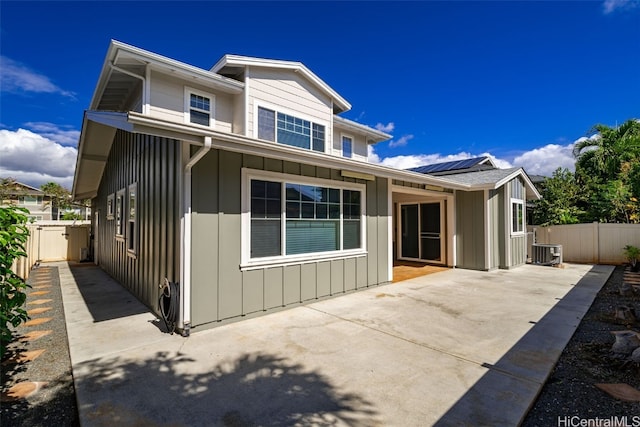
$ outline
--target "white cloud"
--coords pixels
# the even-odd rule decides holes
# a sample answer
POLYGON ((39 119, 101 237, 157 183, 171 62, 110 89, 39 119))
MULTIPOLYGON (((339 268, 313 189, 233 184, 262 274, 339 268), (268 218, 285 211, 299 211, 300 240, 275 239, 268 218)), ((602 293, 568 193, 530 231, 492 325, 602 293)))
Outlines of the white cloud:
POLYGON ((390 141, 388 145, 391 148, 406 146, 410 140, 414 138, 414 135, 410 134, 408 135, 404 135, 398 139, 390 141))
POLYGON ((388 133, 393 131, 395 127, 394 123, 392 122, 387 123, 389 124, 377 123, 374 128, 382 132, 388 133))
POLYGON ((573 151, 574 143, 566 145, 550 144, 526 152, 516 157, 513 161, 514 165, 522 167, 530 174, 549 176, 559 167, 566 168, 572 171, 575 169, 575 159, 573 156, 573 151))
POLYGON ((12 177, 18 181, 37 187, 47 182, 52 181, 70 189, 72 185, 77 152, 75 148, 61 145, 51 139, 25 129, 14 131, 2 129, 0 133, 0 177, 12 177))
POLYGON ((60 145, 76 147, 79 141, 80 131, 74 129, 68 125, 60 127, 61 126, 46 122, 29 122, 24 124, 26 127, 44 137, 52 140, 60 145))
POLYGON ((30 69, 22 63, 13 60, 5 56, 0 55, 0 68, 2 71, 0 74, 0 90, 13 93, 31 92, 59 94, 71 98, 75 98, 75 93, 64 90, 56 85, 46 76, 30 69))
POLYGON ((640 5, 640 1, 639 3, 638 0, 605 0, 603 3, 603 10, 604 14, 610 14, 616 11, 622 11, 634 9, 640 5))

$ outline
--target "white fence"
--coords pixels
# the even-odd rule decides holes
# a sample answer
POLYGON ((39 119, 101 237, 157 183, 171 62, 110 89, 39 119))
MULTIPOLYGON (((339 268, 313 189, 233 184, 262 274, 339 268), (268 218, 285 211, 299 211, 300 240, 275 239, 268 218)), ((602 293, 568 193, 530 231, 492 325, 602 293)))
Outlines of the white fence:
POLYGON ((562 244, 563 260, 566 262, 604 264, 623 264, 627 261, 623 254, 623 249, 626 244, 640 247, 640 224, 587 223, 583 224, 559 225, 547 227, 533 226, 528 227, 529 231, 534 233, 536 243, 551 244, 562 244))
POLYGON ((17 259, 13 266, 13 271, 21 277, 27 278, 30 270, 36 262, 65 261, 80 261, 87 256, 89 245, 90 223, 86 221, 41 221, 28 226, 30 235, 25 247, 28 257, 17 259))

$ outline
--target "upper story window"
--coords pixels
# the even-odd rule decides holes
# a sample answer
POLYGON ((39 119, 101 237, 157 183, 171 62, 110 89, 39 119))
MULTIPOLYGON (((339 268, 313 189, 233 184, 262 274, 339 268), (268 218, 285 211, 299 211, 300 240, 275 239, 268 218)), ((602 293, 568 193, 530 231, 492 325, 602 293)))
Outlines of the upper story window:
POLYGON ((185 88, 185 122, 203 126, 212 127, 214 123, 213 116, 214 96, 188 88, 185 88))
POLYGON ((26 196, 20 196, 19 199, 20 203, 26 205, 35 205, 42 204, 42 197, 40 196, 24 195, 26 196))
POLYGON ((277 142, 283 144, 321 152, 325 152, 325 126, 292 115, 286 114, 262 107, 258 107, 258 118, 257 135, 259 139, 267 140, 277 142))
POLYGON ((350 137, 346 136, 342 136, 342 151, 343 157, 350 158, 354 157, 353 156, 353 139, 350 137))

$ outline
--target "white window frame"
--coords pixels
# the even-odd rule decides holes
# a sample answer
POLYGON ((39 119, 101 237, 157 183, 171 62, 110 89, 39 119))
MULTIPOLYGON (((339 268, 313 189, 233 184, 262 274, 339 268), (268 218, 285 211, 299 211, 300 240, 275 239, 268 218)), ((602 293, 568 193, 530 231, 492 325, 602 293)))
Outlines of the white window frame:
POLYGON ((121 189, 116 193, 115 202, 114 212, 115 224, 115 237, 118 238, 123 239, 126 231, 124 226, 126 205, 125 203, 126 189, 121 189), (118 210, 118 202, 120 205, 118 210))
MULTIPOLYGON (((268 266, 298 264, 331 259, 340 259, 367 255, 366 226, 366 185, 364 184, 308 177, 296 175, 242 168, 241 195, 242 199, 241 214, 241 269, 261 268, 268 266), (251 180, 262 180, 282 183, 282 203, 286 203, 286 183, 318 186, 323 187, 335 188, 340 190, 340 247, 344 244, 343 224, 344 226, 342 190, 352 190, 359 191, 361 195, 360 233, 361 239, 360 248, 322 252, 256 258, 252 259, 250 255, 251 241, 251 180)), ((286 210, 282 208, 281 217, 281 243, 284 247, 286 240, 286 210)))
POLYGON ((340 137, 340 141, 341 153, 342 157, 347 158, 353 158, 354 152, 354 150, 355 140, 353 136, 348 134, 341 134, 340 137), (344 141, 345 137, 351 141, 351 151, 349 156, 345 155, 344 148, 344 141))
POLYGON ((186 86, 184 88, 184 120, 185 124, 202 128, 215 128, 215 95, 205 92, 186 86), (198 96, 204 97, 209 99, 210 103, 210 111, 202 110, 195 108, 194 109, 201 112, 209 114, 209 125, 207 126, 191 122, 191 110, 190 99, 192 94, 198 96))
POLYGON ((524 235, 526 231, 526 212, 525 207, 524 200, 511 198, 509 206, 510 230, 512 236, 517 236, 524 235), (519 205, 522 210, 522 221, 521 226, 522 230, 514 230, 514 205, 519 205))
POLYGON ((138 246, 138 236, 139 199, 137 189, 137 183, 133 183, 128 186, 127 199, 126 231, 127 235, 127 251, 129 255, 136 255, 138 246), (134 207, 135 211, 133 220, 131 218, 131 204, 130 202, 132 191, 135 199, 135 203, 134 207), (133 222, 133 228, 131 228, 131 223, 133 222))
POLYGON ((107 195, 107 201, 106 216, 107 220, 112 220, 116 217, 114 216, 115 208, 115 195, 114 193, 107 195))
POLYGON ((259 101, 254 101, 253 116, 253 138, 258 139, 258 133, 259 129, 258 122, 258 111, 261 107, 275 112, 274 121, 274 141, 259 139, 262 141, 272 142, 283 146, 301 149, 317 153, 328 153, 330 143, 329 142, 329 122, 324 121, 295 111, 271 104, 259 101), (280 113, 311 122, 310 129, 310 148, 301 148, 277 142, 277 114, 280 113), (324 126, 325 132, 324 151, 319 151, 313 150, 313 124, 324 126))

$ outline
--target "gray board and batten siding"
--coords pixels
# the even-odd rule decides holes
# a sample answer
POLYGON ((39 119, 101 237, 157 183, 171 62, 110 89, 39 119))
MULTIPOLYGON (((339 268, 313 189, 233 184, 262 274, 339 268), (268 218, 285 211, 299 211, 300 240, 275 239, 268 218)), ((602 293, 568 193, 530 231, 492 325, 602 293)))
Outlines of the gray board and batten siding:
MULTIPOLYGON (((508 231, 504 234, 510 239, 510 261, 506 267, 507 268, 513 268, 525 264, 527 260, 527 244, 526 225, 523 233, 510 235, 508 231)), ((521 178, 518 177, 513 179, 503 187, 508 191, 507 200, 515 199, 522 200, 526 207, 526 192, 525 185, 521 178)), ((509 204, 507 212, 511 212, 511 205, 509 204)), ((523 206, 523 215, 526 215, 526 210, 523 206)), ((524 224, 528 223, 524 217, 524 224)))
POLYGON ((484 190, 476 191, 456 191, 456 249, 457 253, 456 262, 456 267, 461 268, 479 270, 485 270, 485 253, 486 249, 485 240, 485 210, 483 209, 484 201, 484 190))
POLYGON ((180 159, 181 143, 176 140, 141 134, 133 134, 118 129, 113 143, 92 209, 98 216, 98 227, 94 231, 97 241, 96 256, 100 267, 127 288, 152 310, 158 314, 159 285, 165 277, 172 281, 179 281, 180 247, 180 190, 181 180, 180 159), (116 236, 117 217, 107 217, 108 198, 113 197, 113 204, 118 194, 124 194, 121 219, 124 232, 122 237, 116 236), (133 237, 127 223, 129 205, 128 194, 130 184, 136 184, 136 225, 133 237), (129 240, 135 238, 133 251, 129 251, 129 240))
POLYGON ((388 283, 390 274, 388 258, 389 244, 388 227, 391 215, 388 211, 388 180, 379 178, 369 181, 343 177, 341 171, 317 166, 219 150, 211 150, 194 167, 192 173, 192 325, 209 327, 218 322, 237 319, 243 316, 253 316, 371 286, 388 283), (241 238, 242 168, 327 180, 354 182, 366 185, 366 253, 357 256, 248 269, 241 269, 241 238))

